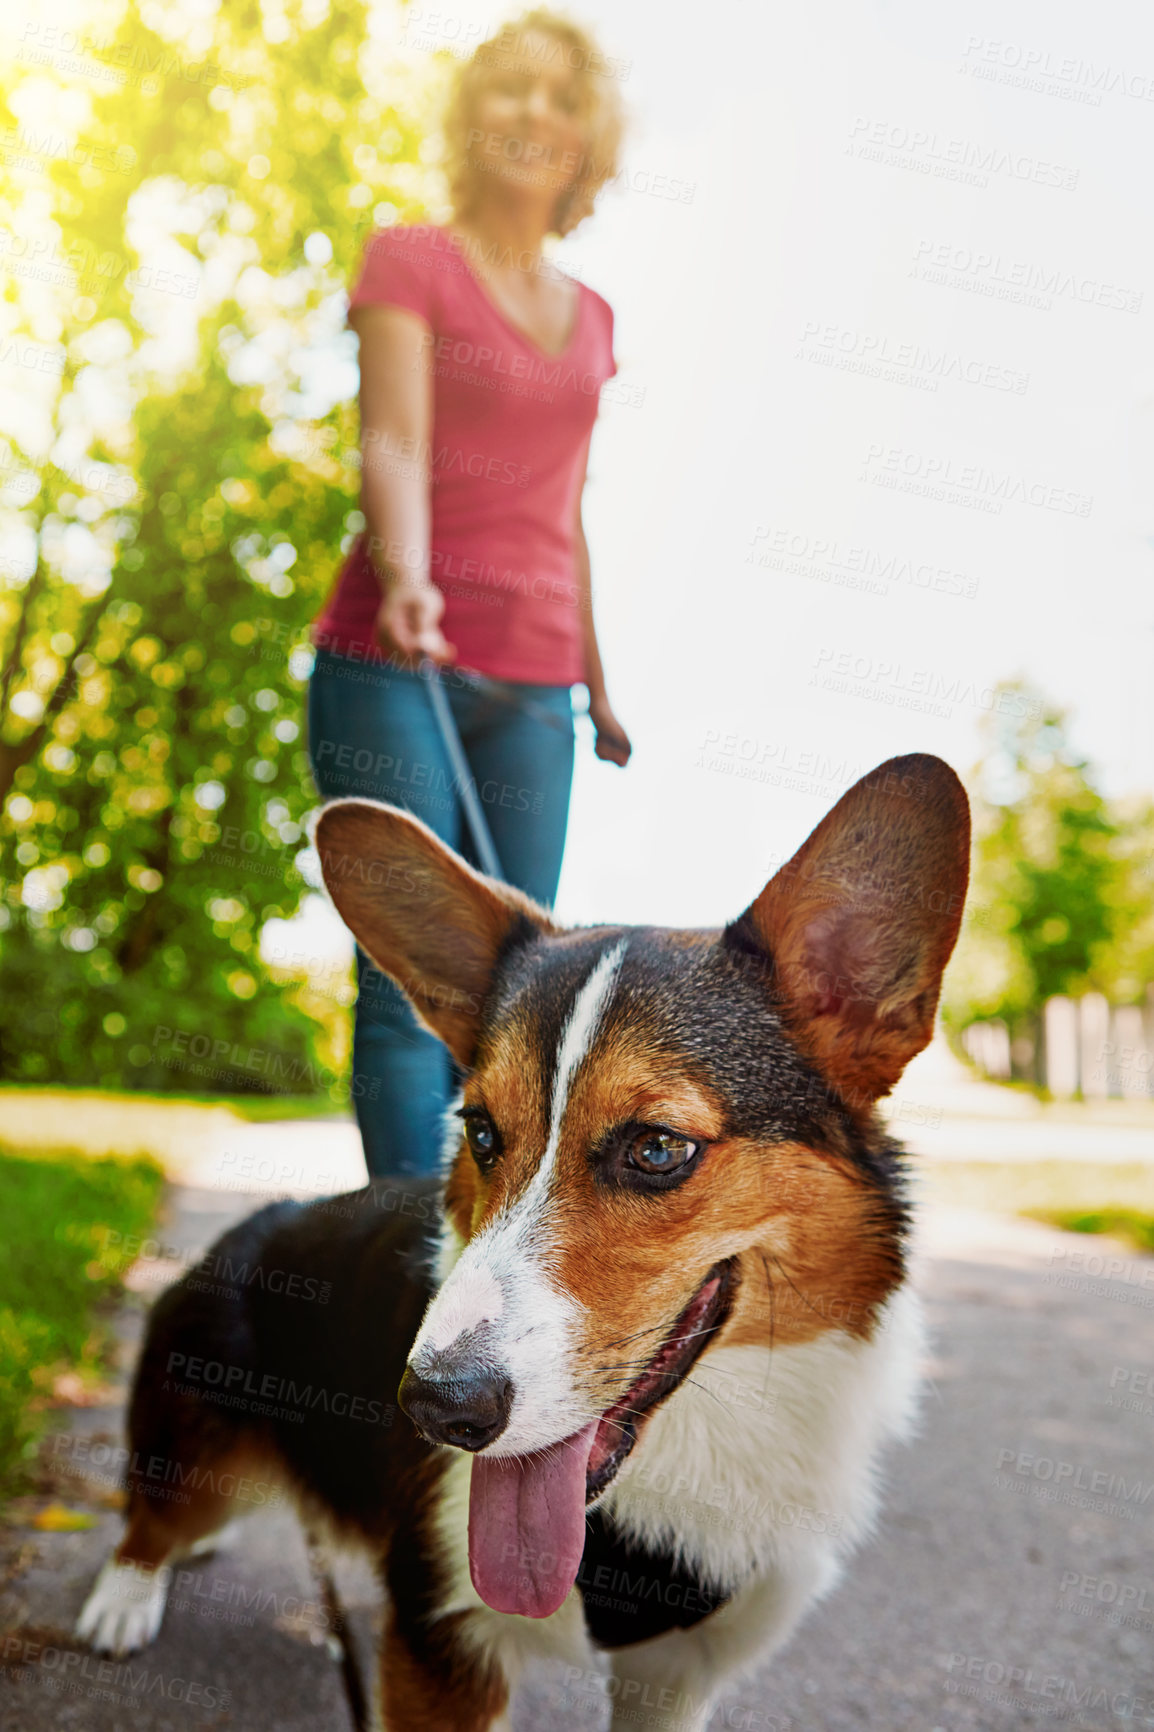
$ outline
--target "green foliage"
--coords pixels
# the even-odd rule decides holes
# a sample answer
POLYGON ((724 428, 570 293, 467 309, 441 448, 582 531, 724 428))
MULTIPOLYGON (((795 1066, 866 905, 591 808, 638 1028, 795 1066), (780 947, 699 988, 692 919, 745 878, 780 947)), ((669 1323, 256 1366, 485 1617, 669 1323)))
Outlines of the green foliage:
POLYGON ((1148 1254, 1154 1252, 1154 1216, 1125 1208, 1088 1212, 1072 1211, 1033 1211, 1035 1217, 1067 1231, 1089 1234, 1104 1234, 1118 1239, 1140 1252, 1148 1254))
POLYGON ((958 955, 949 972, 942 1008, 948 1024, 958 1029, 977 1019, 1002 1018, 1013 1032, 1027 1026, 1050 996, 1101 991, 1115 1002, 1139 999, 1154 974, 1154 932, 1150 923, 1149 864, 1154 829, 1149 811, 1116 808, 1096 789, 1091 769, 1071 746, 1064 714, 1019 684, 1002 685, 989 722, 986 749, 973 777, 974 853, 970 899, 958 955))
MULTIPOLYGON (((306 1089, 343 1057, 344 1026, 326 1000, 267 974, 258 954, 263 922, 292 915, 307 887, 304 822, 314 800, 303 733, 308 629, 359 519, 354 347, 343 327, 342 291, 373 223, 419 217, 435 187, 421 154, 443 70, 432 60, 405 69, 369 34, 363 6, 227 7, 212 16, 129 1, 111 33, 93 0, 91 32, 81 51, 66 53, 34 30, 21 50, 5 117, 31 153, 0 210, 7 279, 0 314, 22 377, 21 405, 1 412, 0 591, 0 997, 27 1010, 0 1034, 0 1076, 27 1082, 79 1082, 184 1091, 215 1082, 175 1061, 155 1031, 173 1026, 272 1060, 248 1070, 247 1087, 306 1089), (76 146, 54 152, 53 131, 76 146)), ((246 1087, 242 1060, 215 1086, 246 1087)))
POLYGON ((24 1155, 9 1150, 0 1154, 0 1194, 4 1196, 6 1252, 0 1267, 0 1496, 18 1487, 37 1428, 37 1400, 50 1394, 52 1374, 72 1365, 89 1372, 100 1367, 104 1338, 93 1326, 93 1305, 113 1290, 125 1265, 122 1240, 144 1234, 154 1218, 162 1183, 161 1170, 149 1159, 93 1159, 82 1154, 24 1155))

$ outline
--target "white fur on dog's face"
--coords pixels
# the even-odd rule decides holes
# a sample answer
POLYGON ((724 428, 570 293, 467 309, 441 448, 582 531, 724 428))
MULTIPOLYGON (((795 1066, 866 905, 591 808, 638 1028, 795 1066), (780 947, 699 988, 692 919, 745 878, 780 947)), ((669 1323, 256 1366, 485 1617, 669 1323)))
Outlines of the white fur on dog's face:
POLYGON ((334 808, 333 837, 407 861, 439 918, 415 904, 382 909, 333 871, 370 953, 415 960, 418 1006, 469 1067, 464 1118, 491 1126, 492 1144, 462 1144, 448 1174, 444 1207, 463 1247, 427 1314, 409 1362, 429 1382, 477 1373, 508 1382, 509 1418, 491 1453, 518 1456, 563 1440, 599 1414, 628 1435, 623 1413, 645 1415, 688 1371, 681 1347, 799 1345, 835 1330, 868 1341, 887 1298, 902 1283, 907 1212, 901 1167, 872 1109, 931 1035, 942 969, 956 937, 969 859, 965 792, 945 764, 913 755, 887 764, 852 788, 741 916, 719 933, 597 927, 564 934, 541 912, 504 899, 400 815, 334 808), (472 986, 469 1016, 445 1017, 443 986, 472 986), (653 1165, 645 1148, 656 1136, 681 1145, 653 1165))
POLYGON ((513 1382, 514 1396, 508 1426, 488 1453, 497 1456, 526 1454, 569 1435, 592 1416, 576 1384, 572 1348, 584 1307, 549 1276, 555 1252, 549 1221, 549 1197, 572 1079, 587 1054, 615 988, 629 940, 623 939, 602 954, 578 992, 562 1032, 556 1055, 547 1144, 531 1179, 515 1201, 465 1247, 429 1308, 408 1359, 417 1374, 433 1375, 438 1355, 485 1325, 484 1355, 503 1369, 513 1382))

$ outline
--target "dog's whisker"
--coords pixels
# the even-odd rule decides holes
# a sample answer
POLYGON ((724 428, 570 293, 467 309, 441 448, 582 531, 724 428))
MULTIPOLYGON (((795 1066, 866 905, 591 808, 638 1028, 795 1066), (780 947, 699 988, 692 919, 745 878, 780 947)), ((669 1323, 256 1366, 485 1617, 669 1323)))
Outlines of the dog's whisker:
POLYGON ((825 1319, 824 1314, 819 1307, 814 1305, 801 1291, 796 1285, 782 1266, 780 1262, 772 1253, 762 1250, 761 1254, 764 1260, 767 1256, 773 1261, 782 1277, 797 1296, 816 1315, 825 1319))
POLYGON ((769 1270, 765 1252, 761 1249, 760 1253, 765 1271, 770 1310, 769 1351, 769 1368, 767 1374, 772 1371, 773 1363, 773 1350, 775 1342, 776 1320, 776 1298, 773 1280, 769 1270))

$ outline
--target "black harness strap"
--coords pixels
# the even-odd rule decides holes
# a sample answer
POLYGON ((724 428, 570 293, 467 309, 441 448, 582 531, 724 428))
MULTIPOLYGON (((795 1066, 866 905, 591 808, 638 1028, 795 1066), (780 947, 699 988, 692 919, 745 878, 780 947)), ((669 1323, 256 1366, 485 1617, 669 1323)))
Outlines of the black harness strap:
POLYGON ((576 1582, 583 1596, 585 1619, 594 1643, 609 1650, 652 1638, 673 1629, 690 1629, 725 1604, 729 1596, 704 1587, 691 1572, 674 1561, 672 1555, 652 1552, 618 1536, 596 1509, 586 1515, 587 1539, 576 1582))

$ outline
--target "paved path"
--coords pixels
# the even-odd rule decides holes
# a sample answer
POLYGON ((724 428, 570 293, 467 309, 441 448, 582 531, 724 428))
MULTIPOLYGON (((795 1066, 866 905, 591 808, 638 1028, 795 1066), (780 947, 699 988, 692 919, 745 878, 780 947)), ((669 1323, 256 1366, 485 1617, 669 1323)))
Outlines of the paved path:
MULTIPOLYGON (((995 1216, 935 1214, 926 1221, 918 1270, 935 1334, 922 1438, 889 1458, 886 1509, 878 1537, 769 1672, 728 1697, 713 1726, 796 1732, 924 1732, 1063 1725, 1127 1732, 1154 1716, 1154 1399, 1137 1394, 1154 1368, 1154 1264, 1110 1245, 995 1216)), ((159 1640, 127 1671, 99 1664, 69 1647, 67 1631, 117 1528, 113 1475, 100 1450, 119 1441, 118 1391, 110 1389, 106 1404, 54 1415, 46 1451, 60 1501, 95 1514, 98 1527, 83 1533, 20 1532, 0 1601, 7 1668, 0 1677, 0 1721, 8 1731, 173 1732, 209 1726, 247 1732, 353 1732, 354 1721, 330 1626, 294 1520, 284 1512, 252 1518, 243 1547, 191 1565, 179 1581, 159 1640)), ((146 1296, 250 1202, 234 1193, 173 1191, 158 1250, 173 1257, 141 1263, 123 1329, 128 1364, 146 1296)), ((516 1732, 601 1727, 606 1705, 557 1674, 529 1677, 515 1707, 516 1732)), ((353 1650, 369 1672, 375 1595, 366 1570, 340 1573, 353 1650)))
POLYGON ((134 1289, 118 1318, 119 1374, 96 1405, 55 1411, 42 1446, 43 1492, 26 1513, 51 1501, 96 1519, 94 1528, 75 1532, 42 1532, 31 1526, 0 1536, 0 1566, 7 1549, 7 1569, 0 1567, 0 1719, 4 1732, 187 1732, 200 1727, 229 1727, 241 1732, 355 1732, 341 1670, 331 1649, 331 1620, 321 1604, 296 1517, 285 1508, 249 1521, 243 1550, 202 1559, 176 1576, 168 1614, 157 1643, 129 1661, 103 1661, 72 1644, 70 1631, 95 1575, 121 1533, 116 1449, 124 1443, 123 1404, 148 1304, 173 1276, 229 1224, 263 1199, 202 1191, 171 1190, 154 1243, 134 1270, 134 1289))
POLYGON ((933 1160, 1013 1162, 1067 1160, 1101 1163, 1154 1162, 1154 1099, 1075 1102, 1043 1102, 1027 1091, 980 1081, 951 1052, 940 1036, 908 1066, 893 1097, 882 1107, 894 1130, 911 1153, 933 1160))
MULTIPOLYGON (((919 1277, 935 1332, 922 1438, 888 1461, 889 1494, 879 1535, 768 1673, 727 1698, 713 1726, 816 1732, 1076 1726, 1123 1732, 1154 1720, 1154 1394, 1154 1261, 1007 1217, 931 1206, 922 1225, 919 1277)), ((152 1148, 173 1180, 164 1217, 137 1268, 122 1316, 122 1374, 98 1405, 58 1411, 48 1429, 42 1504, 52 1498, 95 1519, 89 1531, 49 1532, 18 1525, 0 1546, 0 1724, 14 1732, 115 1732, 227 1726, 242 1732, 356 1732, 356 1691, 370 1676, 377 1598, 370 1572, 343 1562, 337 1572, 346 1617, 343 1654, 294 1518, 283 1510, 252 1519, 241 1548, 191 1565, 179 1579, 159 1641, 127 1673, 71 1649, 66 1632, 119 1528, 113 1449, 121 1442, 121 1403, 147 1302, 230 1223, 273 1195, 320 1195, 357 1186, 364 1178, 356 1129, 346 1117, 249 1124, 225 1108, 86 1097, 62 1115, 59 1097, 7 1091, 0 1098, 2 1133, 8 1141, 60 1146, 81 1118, 90 1152, 152 1148)), ((888 1114, 929 1178, 926 1197, 954 1195, 943 1182, 963 1162, 1017 1167, 1057 1158, 1154 1168, 1154 1111, 1145 1103, 1043 1106, 1029 1097, 977 1082, 937 1043, 909 1068, 888 1114)), ((553 1675, 528 1678, 515 1707, 516 1732, 603 1726, 606 1706, 579 1683, 553 1675)), ((641 1703, 639 1725, 664 1723, 641 1703)))

